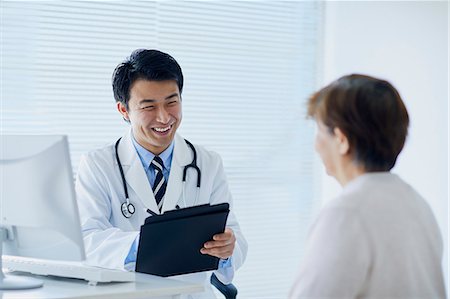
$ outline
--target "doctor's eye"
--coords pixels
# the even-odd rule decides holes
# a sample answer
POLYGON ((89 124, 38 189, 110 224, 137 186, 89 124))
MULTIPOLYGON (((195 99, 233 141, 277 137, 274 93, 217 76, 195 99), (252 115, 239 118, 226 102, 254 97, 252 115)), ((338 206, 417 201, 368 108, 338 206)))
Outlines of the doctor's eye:
POLYGON ((146 111, 150 111, 154 109, 154 106, 143 106, 145 107, 141 107, 140 109, 146 111))

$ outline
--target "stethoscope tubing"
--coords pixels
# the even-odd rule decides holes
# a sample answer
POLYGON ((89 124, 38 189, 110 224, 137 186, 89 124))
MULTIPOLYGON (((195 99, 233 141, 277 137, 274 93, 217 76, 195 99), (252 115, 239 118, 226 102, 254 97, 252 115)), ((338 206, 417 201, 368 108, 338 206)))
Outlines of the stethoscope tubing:
MULTIPOLYGON (((120 142, 122 138, 119 138, 115 144, 115 153, 116 161, 118 165, 121 178, 123 186, 125 198, 126 200, 121 205, 121 209, 122 213, 125 218, 129 218, 135 213, 135 209, 134 205, 130 202, 129 198, 127 185, 122 165, 119 156, 118 151, 118 147, 120 142)), ((185 187, 187 172, 188 168, 192 168, 197 172, 196 193, 196 200, 194 204, 197 202, 199 190, 201 182, 201 171, 197 164, 197 153, 192 143, 185 139, 185 141, 191 149, 193 153, 193 158, 192 162, 184 167, 183 172, 182 182, 183 186, 183 199, 185 207, 187 206, 184 196, 185 192, 185 187)), ((153 215, 154 213, 147 209, 147 212, 153 215)))

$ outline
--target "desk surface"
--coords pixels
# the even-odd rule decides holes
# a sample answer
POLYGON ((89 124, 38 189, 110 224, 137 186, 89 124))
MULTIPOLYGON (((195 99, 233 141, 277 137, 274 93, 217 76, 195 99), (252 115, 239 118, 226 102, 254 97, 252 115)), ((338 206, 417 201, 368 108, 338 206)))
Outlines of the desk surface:
MULTIPOLYGON (((100 283, 95 286, 89 286, 86 281, 56 277, 39 276, 29 275, 44 281, 44 287, 27 290, 0 291, 0 298, 4 299, 47 298, 106 298, 110 299, 117 298, 123 299, 128 298, 138 299, 139 298, 177 298, 177 295, 184 294, 189 294, 204 291, 204 286, 200 284, 191 283, 168 278, 163 278, 155 276, 136 273, 136 282, 110 283, 100 283)), ((8 275, 13 275, 9 272, 8 275)))

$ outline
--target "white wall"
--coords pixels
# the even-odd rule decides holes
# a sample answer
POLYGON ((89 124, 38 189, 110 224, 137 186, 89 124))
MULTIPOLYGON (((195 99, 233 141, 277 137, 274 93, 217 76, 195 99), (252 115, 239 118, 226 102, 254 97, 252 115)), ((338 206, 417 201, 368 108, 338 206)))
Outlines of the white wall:
MULTIPOLYGON (((433 209, 441 229, 445 243, 443 264, 446 277, 448 277, 448 161, 448 120, 449 76, 448 72, 449 10, 449 2, 326 2, 324 33, 325 40, 324 49, 323 76, 322 85, 343 75, 358 72, 380 77, 388 80, 398 89, 408 109, 411 121, 410 132, 406 145, 393 171, 401 176, 425 197, 433 209)), ((325 201, 335 196, 340 188, 335 182, 324 174, 322 199, 325 201)))

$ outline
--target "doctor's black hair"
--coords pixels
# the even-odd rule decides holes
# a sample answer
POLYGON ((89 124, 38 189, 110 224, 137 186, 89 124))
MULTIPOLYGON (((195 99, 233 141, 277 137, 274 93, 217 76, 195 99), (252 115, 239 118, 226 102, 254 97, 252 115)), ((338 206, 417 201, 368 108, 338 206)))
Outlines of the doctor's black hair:
POLYGON ((177 84, 181 96, 183 85, 183 74, 180 66, 174 58, 168 54, 157 50, 149 49, 137 49, 124 61, 117 66, 114 71, 112 77, 112 84, 115 101, 120 102, 126 107, 127 111, 129 107, 128 105, 130 97, 130 89, 132 85, 136 80, 141 79, 152 81, 157 81, 174 80, 177 84))

